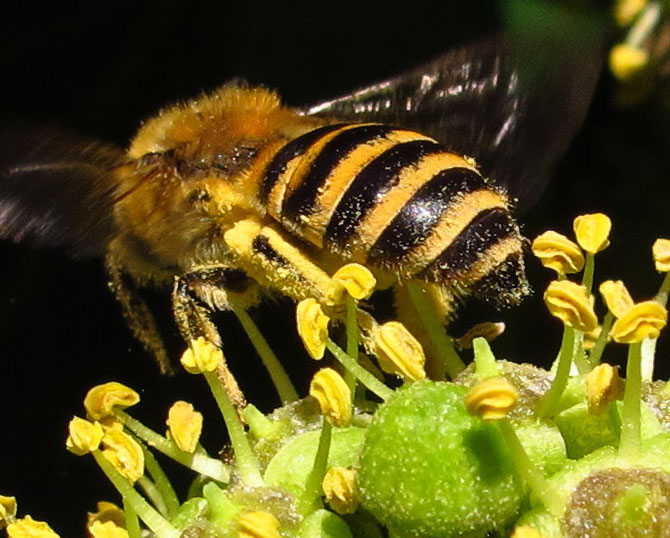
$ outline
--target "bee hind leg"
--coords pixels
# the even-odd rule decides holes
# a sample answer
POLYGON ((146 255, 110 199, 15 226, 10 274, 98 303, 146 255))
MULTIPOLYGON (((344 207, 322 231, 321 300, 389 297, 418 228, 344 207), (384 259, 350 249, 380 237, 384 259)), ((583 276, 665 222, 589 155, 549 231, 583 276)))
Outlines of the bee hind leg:
POLYGON ((109 278, 109 286, 122 307, 122 311, 135 337, 142 343, 146 350, 152 354, 158 363, 161 373, 173 375, 174 371, 171 365, 161 336, 154 318, 148 306, 138 293, 136 286, 129 276, 122 270, 121 266, 113 255, 107 255, 105 262, 106 271, 109 278))

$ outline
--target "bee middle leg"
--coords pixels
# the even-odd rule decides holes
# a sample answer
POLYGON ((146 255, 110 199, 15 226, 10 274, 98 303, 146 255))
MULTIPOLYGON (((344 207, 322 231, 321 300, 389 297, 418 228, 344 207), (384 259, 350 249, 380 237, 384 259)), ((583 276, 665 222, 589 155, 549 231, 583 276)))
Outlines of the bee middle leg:
MULTIPOLYGON (((220 348, 222 344, 219 332, 211 319, 212 312, 219 310, 229 310, 233 308, 233 295, 235 307, 239 304, 254 304, 257 300, 255 286, 243 272, 220 265, 209 265, 196 268, 176 278, 172 298, 174 318, 184 339, 189 342, 201 337, 220 348)), ((239 408, 245 405, 245 398, 235 378, 224 361, 218 368, 217 376, 234 404, 239 408)))

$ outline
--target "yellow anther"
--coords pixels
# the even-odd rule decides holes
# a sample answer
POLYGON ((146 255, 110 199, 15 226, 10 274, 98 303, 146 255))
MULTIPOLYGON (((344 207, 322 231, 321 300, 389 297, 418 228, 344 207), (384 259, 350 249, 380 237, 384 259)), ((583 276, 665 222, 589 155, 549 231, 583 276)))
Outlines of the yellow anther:
POLYGON ((532 244, 532 250, 534 255, 538 258, 544 266, 557 272, 557 274, 561 275, 580 272, 584 265, 584 257, 582 252, 578 245, 563 235, 554 231, 546 231, 535 239, 532 244))
POLYGON ((623 398, 624 384, 618 373, 619 366, 615 367, 603 362, 586 375, 586 394, 589 411, 593 414, 601 414, 607 409, 609 402, 623 398))
POLYGON ((238 520, 239 528, 239 538, 280 538, 280 534, 279 530, 280 524, 277 518, 272 513, 261 511, 255 511, 253 512, 246 512, 240 515, 238 520))
POLYGON ((347 384, 342 377, 334 370, 330 368, 323 368, 316 373, 313 378, 310 385, 310 395, 317 399, 322 413, 335 427, 344 427, 350 424, 352 416, 351 392, 347 384))
POLYGON ((583 332, 589 332, 593 330, 599 325, 592 304, 592 299, 585 287, 567 280, 560 281, 552 281, 545 292, 544 296, 544 300, 551 314, 560 319, 567 325, 575 328, 583 332))
POLYGON ((425 362, 425 355, 421 345, 401 322, 391 321, 380 326, 374 333, 374 340, 380 365, 384 371, 397 374, 406 379, 413 380, 425 379, 426 375, 424 368, 425 362))
POLYGON ((203 421, 203 415, 195 410, 192 404, 184 401, 178 401, 169 409, 168 418, 166 422, 169 428, 169 434, 171 438, 181 450, 190 453, 194 453, 201 434, 203 421))
POLYGON ((471 328, 462 336, 456 341, 462 349, 470 349, 472 346, 472 341, 478 337, 483 337, 489 342, 494 340, 504 332, 505 328, 505 324, 502 322, 484 322, 475 325, 471 328))
POLYGON ((504 418, 516 405, 518 401, 518 392, 506 378, 502 377, 493 377, 485 380, 472 387, 468 393, 465 400, 465 405, 467 410, 471 415, 480 417, 484 420, 498 420, 504 418))
POLYGON ((87 515, 87 527, 93 524, 93 522, 98 521, 103 522, 110 521, 114 522, 117 526, 124 527, 125 525, 125 516, 123 511, 118 506, 113 503, 105 501, 99 501, 96 505, 96 512, 89 512, 87 515))
POLYGON ((646 302, 637 303, 613 324, 610 334, 616 342, 628 344, 640 342, 646 338, 654 339, 659 337, 660 330, 667 324, 667 311, 662 305, 655 301, 644 301, 646 302))
POLYGON ((634 306, 633 299, 622 281, 615 281, 609 280, 604 282, 600 285, 599 290, 608 308, 616 318, 621 318, 628 310, 634 306))
POLYGON ((113 521, 101 521, 97 520, 86 526, 89 536, 92 538, 128 538, 129 535, 126 529, 122 526, 120 526, 113 521))
POLYGON ((649 55, 646 50, 624 43, 615 45, 611 50, 609 56, 609 62, 610 70, 616 78, 622 81, 628 81, 637 75, 648 65, 649 59, 649 55))
POLYGON ((364 266, 356 263, 350 263, 339 268, 332 277, 335 282, 343 286, 353 298, 359 300, 368 298, 374 290, 376 284, 376 280, 371 271, 364 266))
POLYGON ((100 420, 105 417, 114 415, 114 408, 126 408, 136 404, 140 399, 139 394, 130 388, 118 382, 111 382, 96 386, 89 390, 85 398, 84 403, 88 417, 93 420, 100 420))
POLYGON ((103 427, 98 421, 92 422, 75 416, 70 422, 68 428, 69 434, 66 440, 66 446, 67 450, 78 456, 84 455, 97 449, 104 435, 103 427))
POLYGON ((45 522, 37 521, 33 520, 30 516, 26 516, 11 523, 6 528, 8 538, 60 538, 58 534, 45 522))
POLYGON ((614 7, 614 17, 618 25, 624 27, 630 25, 640 12, 645 8, 648 3, 648 0, 617 0, 614 7))
POLYGON ((589 214, 579 216, 574 219, 573 228, 579 245, 588 253, 594 254, 603 250, 608 247, 610 243, 608 238, 611 230, 611 220, 605 215, 601 213, 589 214))
POLYGON ((583 348, 586 350, 590 350, 594 347, 597 340, 599 336, 602 331, 602 326, 598 326, 591 331, 587 332, 583 334, 583 348))
POLYGON ((521 525, 523 526, 516 527, 510 537, 511 538, 545 538, 537 529, 528 525, 521 525))
POLYGON ((196 339, 189 342, 189 347, 182 355, 180 361, 185 370, 189 373, 193 374, 197 374, 214 371, 220 363, 224 361, 223 351, 203 337, 201 336, 196 339))
POLYGON ((114 430, 107 431, 102 440, 102 445, 105 447, 102 451, 103 456, 111 463, 120 474, 133 483, 143 476, 144 472, 144 456, 141 446, 132 438, 126 433, 114 430))
POLYGON ((325 475, 323 480, 322 485, 326 500, 332 509, 339 514, 351 514, 355 512, 358 506, 358 498, 356 488, 355 471, 342 467, 331 467, 325 475))
POLYGON ((309 355, 314 359, 319 360, 323 357, 328 337, 328 326, 330 318, 324 314, 320 304, 314 298, 309 298, 298 303, 296 313, 298 332, 309 355))
POLYGON ((0 495, 0 529, 4 528, 10 520, 14 518, 16 514, 17 510, 17 505, 16 498, 12 496, 6 496, 0 495))
POLYGON ((660 272, 670 272, 670 239, 659 238, 654 243, 652 249, 656 270, 660 272))

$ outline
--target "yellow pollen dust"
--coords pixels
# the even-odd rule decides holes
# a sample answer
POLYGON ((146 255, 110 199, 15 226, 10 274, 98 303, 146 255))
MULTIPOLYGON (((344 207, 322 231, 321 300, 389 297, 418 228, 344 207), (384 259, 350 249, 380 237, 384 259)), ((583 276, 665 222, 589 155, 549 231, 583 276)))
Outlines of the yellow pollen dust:
POLYGON ((314 298, 309 298, 298 303, 296 312, 297 326, 298 332, 309 355, 315 360, 319 360, 323 357, 328 337, 328 326, 330 318, 324 314, 320 304, 314 298))
POLYGON ((75 416, 70 422, 68 426, 68 436, 66 440, 66 446, 67 450, 78 456, 84 455, 98 449, 104 434, 102 426, 98 421, 92 422, 75 416))
POLYGON ((588 253, 594 254, 603 250, 608 247, 610 243, 608 238, 611 230, 611 220, 605 214, 599 213, 582 215, 575 218, 573 224, 573 228, 579 245, 588 253))
POLYGON ((567 280, 560 281, 552 281, 545 292, 544 297, 545 304, 552 315, 560 319, 565 324, 583 332, 589 332, 595 329, 598 324, 597 318, 593 309, 592 299, 587 290, 584 286, 567 280))
POLYGON ((426 378, 425 368, 425 355, 421 345, 402 323, 395 321, 391 321, 381 325, 375 332, 373 337, 380 365, 385 372, 397 374, 406 379, 415 381, 426 378))
POLYGON ((353 470, 342 467, 331 467, 326 473, 323 480, 322 485, 326 500, 332 509, 337 513, 342 515, 354 513, 358 506, 358 498, 356 492, 356 474, 353 470))
POLYGON ((309 394, 318 401, 322 413, 334 427, 345 427, 350 424, 352 417, 351 391, 341 375, 331 368, 323 368, 316 373, 311 381, 309 394))
POLYGON ((181 364, 188 373, 196 374, 214 371, 220 363, 224 361, 223 351, 203 337, 201 336, 196 339, 189 342, 189 346, 180 359, 181 364))
POLYGON ((610 402, 623 398, 624 384, 618 373, 618 366, 614 367, 606 363, 602 363, 596 367, 586 375, 586 394, 589 412, 593 414, 602 414, 607 408, 610 402))
POLYGON ((634 302, 627 289, 622 281, 615 281, 609 280, 604 282, 600 285, 599 290, 608 308, 616 318, 620 318, 629 310, 634 306, 634 302))
POLYGON ((498 420, 506 417, 508 413, 515 407, 518 401, 518 393, 511 383, 505 377, 493 377, 485 380, 472 387, 466 396, 465 403, 466 409, 471 415, 480 417, 484 420, 498 420))
POLYGON ((123 409, 129 407, 138 403, 140 399, 139 394, 132 389, 118 382, 109 382, 104 384, 96 386, 89 390, 85 398, 84 403, 88 417, 94 420, 100 420, 105 417, 114 416, 114 407, 123 409))
POLYGON ((578 245, 562 234, 550 230, 537 237, 533 242, 531 247, 534 255, 539 259, 544 266, 555 271, 560 275, 575 273, 581 271, 584 265, 584 256, 578 245))
POLYGON ((638 343, 647 338, 653 339, 658 338, 660 331, 667 323, 667 310, 659 303, 654 300, 637 303, 631 308, 620 318, 613 325, 610 334, 616 342, 627 344, 638 343))

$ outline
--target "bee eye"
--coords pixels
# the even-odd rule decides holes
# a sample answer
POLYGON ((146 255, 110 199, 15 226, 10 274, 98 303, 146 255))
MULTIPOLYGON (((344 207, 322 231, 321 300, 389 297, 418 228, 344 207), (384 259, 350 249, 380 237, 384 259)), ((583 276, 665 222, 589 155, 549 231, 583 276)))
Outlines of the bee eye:
POLYGON ((211 197, 208 191, 204 189, 195 189, 189 194, 188 198, 191 203, 203 202, 207 202, 211 200, 211 197))

